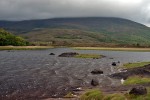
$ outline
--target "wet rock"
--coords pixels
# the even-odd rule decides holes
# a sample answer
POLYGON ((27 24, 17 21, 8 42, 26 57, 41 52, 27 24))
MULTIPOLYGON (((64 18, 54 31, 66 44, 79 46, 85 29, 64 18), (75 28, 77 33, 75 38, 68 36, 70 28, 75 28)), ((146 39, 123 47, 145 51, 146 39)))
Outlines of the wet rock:
POLYGON ((116 62, 112 62, 112 66, 116 66, 117 65, 116 62))
POLYGON ((92 79, 91 84, 92 86, 96 86, 100 84, 99 83, 97 80, 92 79))
POLYGON ((103 71, 102 70, 94 69, 94 70, 90 72, 93 74, 103 74, 103 71))
POLYGON ((137 86, 137 87, 132 88, 129 93, 129 94, 134 95, 143 95, 147 94, 147 89, 145 87, 141 86, 137 86))
POLYGON ((77 52, 66 52, 68 53, 63 53, 58 56, 59 57, 73 57, 80 54, 76 53, 77 52))
POLYGON ((54 53, 50 53, 49 55, 56 55, 54 53))

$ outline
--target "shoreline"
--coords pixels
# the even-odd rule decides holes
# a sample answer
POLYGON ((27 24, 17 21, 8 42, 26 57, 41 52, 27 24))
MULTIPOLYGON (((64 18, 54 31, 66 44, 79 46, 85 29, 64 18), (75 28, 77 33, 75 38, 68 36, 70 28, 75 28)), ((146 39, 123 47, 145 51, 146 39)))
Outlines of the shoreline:
POLYGON ((132 47, 134 48, 130 47, 131 48, 125 47, 111 47, 113 48, 109 47, 72 47, 58 46, 0 46, 0 50, 39 50, 53 48, 57 48, 55 47, 60 48, 58 47, 62 48, 62 47, 66 48, 70 48, 76 50, 98 50, 113 51, 127 51, 132 52, 136 51, 141 52, 150 52, 150 48, 136 48, 132 47))
POLYGON ((40 50, 44 49, 55 48, 52 46, 0 46, 0 50, 40 50))
POLYGON ((131 51, 135 52, 133 51, 146 52, 150 52, 150 48, 132 48, 118 47, 113 47, 115 48, 107 47, 72 47, 73 49, 78 50, 100 50, 113 51, 131 51))

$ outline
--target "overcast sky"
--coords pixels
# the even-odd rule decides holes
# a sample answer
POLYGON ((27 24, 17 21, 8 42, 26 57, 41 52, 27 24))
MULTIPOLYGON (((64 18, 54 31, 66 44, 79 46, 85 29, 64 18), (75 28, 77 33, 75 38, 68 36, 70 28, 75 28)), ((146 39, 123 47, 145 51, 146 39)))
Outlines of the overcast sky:
POLYGON ((142 23, 146 25, 150 25, 150 0, 0 0, 0 20, 18 20, 37 19, 53 18, 60 17, 106 17, 117 17, 129 19, 134 21, 142 23))

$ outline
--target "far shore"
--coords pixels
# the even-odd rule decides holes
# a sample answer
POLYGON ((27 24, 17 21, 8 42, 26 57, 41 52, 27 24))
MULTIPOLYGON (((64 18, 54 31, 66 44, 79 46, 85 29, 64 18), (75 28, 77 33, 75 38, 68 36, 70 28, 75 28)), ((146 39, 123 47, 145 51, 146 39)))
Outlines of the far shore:
POLYGON ((78 50, 101 50, 114 51, 137 51, 146 52, 150 52, 150 48, 132 48, 118 47, 73 47, 73 49, 78 50))
POLYGON ((0 50, 35 50, 46 49, 53 48, 53 46, 0 46, 0 50))
MULTIPOLYGON (((133 51, 146 52, 150 52, 150 48, 134 48, 120 47, 67 47, 70 48, 77 50, 99 50, 114 51, 132 51, 135 52, 133 51)), ((42 49, 40 50, 44 49, 55 48, 55 46, 0 46, 0 50, 39 50, 42 49)), ((64 46, 56 46, 59 47, 66 47, 64 46)))

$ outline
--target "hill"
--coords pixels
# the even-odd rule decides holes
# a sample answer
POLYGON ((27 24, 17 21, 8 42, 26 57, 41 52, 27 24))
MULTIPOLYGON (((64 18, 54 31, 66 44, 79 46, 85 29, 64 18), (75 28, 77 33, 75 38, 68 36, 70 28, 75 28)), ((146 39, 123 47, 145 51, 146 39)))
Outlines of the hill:
POLYGON ((146 26, 136 22, 134 22, 130 20, 118 18, 104 17, 88 17, 86 18, 62 18, 46 19, 36 20, 16 21, 0 21, 0 27, 2 27, 16 34, 21 33, 19 35, 23 36, 28 40, 37 44, 60 45, 82 46, 101 46, 99 45, 106 46, 126 45, 131 46, 150 46, 150 28, 146 26))

